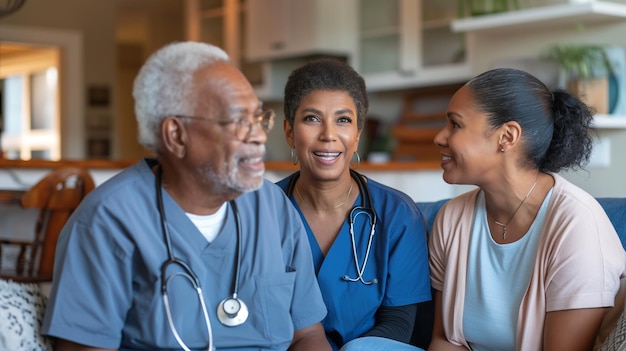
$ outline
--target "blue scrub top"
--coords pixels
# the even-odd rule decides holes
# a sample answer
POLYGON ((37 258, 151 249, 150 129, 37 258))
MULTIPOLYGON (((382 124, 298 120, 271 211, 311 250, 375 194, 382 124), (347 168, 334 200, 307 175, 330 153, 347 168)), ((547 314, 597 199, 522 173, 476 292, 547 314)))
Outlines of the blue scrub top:
MULTIPOLYGON (((43 324, 43 333, 95 347, 125 350, 153 350, 180 349, 167 323, 161 291, 161 267, 168 257, 162 234, 160 218, 156 203, 155 178, 147 163, 141 161, 100 186, 88 195, 69 220, 59 238, 52 289, 43 324)), ((242 224, 242 250, 238 297, 248 306, 249 316, 245 323, 236 327, 226 327, 219 322, 216 313, 219 302, 232 295, 235 270, 237 236, 234 216, 230 205, 224 227, 211 244, 206 240, 174 200, 163 190, 163 202, 174 255, 187 263, 198 277, 206 303, 214 338, 214 347, 225 350, 286 350, 292 340, 293 332, 321 321, 326 312, 315 277, 309 247, 301 221, 282 191, 266 180, 260 190, 243 194, 236 200, 242 224)), ((206 349, 209 340, 197 292, 184 277, 177 275, 168 285, 170 303, 176 328, 185 343, 192 349, 206 349)), ((176 267, 167 274, 175 274, 176 267)))
MULTIPOLYGON (((426 227, 421 213, 413 201, 408 195, 370 179, 366 180, 371 194, 373 206, 378 217, 372 242, 370 255, 363 276, 364 281, 378 280, 377 284, 366 285, 360 282, 351 282, 341 279, 345 275, 351 278, 358 277, 347 218, 325 258, 315 237, 293 195, 289 194, 292 201, 305 225, 313 258, 315 269, 328 314, 322 323, 327 335, 339 333, 344 343, 363 335, 375 325, 375 313, 380 306, 402 306, 431 300, 426 231, 426 227)), ((356 216, 354 225, 355 241, 359 267, 363 266, 371 229, 369 217, 363 213, 356 216)), ((290 176, 276 183, 286 192, 290 176)), ((353 206, 364 206, 362 192, 357 198, 353 206)), ((328 338, 334 349, 341 347, 328 338)))

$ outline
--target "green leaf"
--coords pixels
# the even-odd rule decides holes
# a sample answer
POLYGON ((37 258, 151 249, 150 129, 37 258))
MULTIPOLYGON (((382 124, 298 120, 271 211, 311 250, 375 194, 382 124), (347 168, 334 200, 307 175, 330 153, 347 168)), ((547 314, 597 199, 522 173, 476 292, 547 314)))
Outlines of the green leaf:
POLYGON ((606 75, 608 73, 613 73, 613 68, 606 53, 604 46, 598 45, 574 45, 558 44, 549 48, 544 55, 545 59, 553 60, 559 64, 566 74, 570 77, 585 79, 606 75))

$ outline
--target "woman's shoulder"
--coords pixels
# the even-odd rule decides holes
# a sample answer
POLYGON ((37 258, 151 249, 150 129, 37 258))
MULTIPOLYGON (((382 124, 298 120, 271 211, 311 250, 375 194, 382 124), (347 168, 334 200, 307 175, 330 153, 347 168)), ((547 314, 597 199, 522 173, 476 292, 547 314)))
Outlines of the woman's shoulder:
POLYGON ((451 212, 455 213, 459 211, 463 211, 469 209, 473 211, 475 204, 476 199, 480 191, 480 188, 476 188, 456 196, 447 201, 445 204, 443 204, 439 212, 446 212, 450 213, 451 212))
POLYGON ((400 205, 406 205, 412 207, 416 207, 415 202, 409 195, 397 189, 379 182, 371 178, 366 177, 366 183, 371 195, 374 199, 374 201, 383 201, 387 203, 391 202, 400 205))
POLYGON ((557 212, 574 217, 593 215, 605 215, 603 208, 593 196, 564 178, 557 174, 551 174, 555 180, 552 197, 550 204, 550 209, 557 212))

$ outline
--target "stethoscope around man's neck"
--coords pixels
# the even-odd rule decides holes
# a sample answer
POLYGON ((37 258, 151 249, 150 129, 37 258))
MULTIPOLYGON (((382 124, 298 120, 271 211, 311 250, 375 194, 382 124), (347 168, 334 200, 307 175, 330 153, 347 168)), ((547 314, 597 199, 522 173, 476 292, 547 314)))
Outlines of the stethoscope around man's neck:
MULTIPOLYGON (((377 216, 373 204, 371 195, 364 176, 355 171, 350 168, 350 174, 357 184, 359 188, 362 198, 362 205, 353 207, 350 211, 348 217, 350 235, 351 239, 352 249, 355 266, 357 272, 355 277, 351 277, 346 274, 341 277, 342 280, 349 282, 355 282, 359 281, 366 285, 370 285, 379 283, 377 277, 370 280, 364 280, 364 274, 371 250, 377 221, 377 216), (361 265, 358 259, 354 229, 354 222, 359 215, 364 215, 368 217, 370 225, 370 231, 368 239, 366 253, 361 265)), ((287 196, 291 197, 294 191, 295 185, 300 175, 299 170, 290 177, 286 190, 287 196)))
MULTIPOLYGON (((200 281, 189 265, 181 259, 174 256, 171 244, 171 239, 167 225, 162 196, 162 170, 160 166, 157 166, 156 183, 156 193, 158 210, 160 215, 162 232, 164 241, 168 254, 168 258, 163 264, 161 268, 161 290, 169 325, 171 330, 180 346, 186 351, 190 350, 184 343, 177 330, 174 323, 169 302, 167 287, 168 282, 173 278, 179 275, 188 279, 197 292, 206 324, 209 337, 209 350, 213 350, 213 341, 211 324, 200 283, 200 281), (167 268, 172 265, 178 265, 183 271, 167 276, 167 268)), ((237 206, 233 199, 229 203, 233 210, 236 222, 237 240, 237 246, 235 268, 235 273, 233 281, 233 292, 231 296, 226 298, 219 303, 217 310, 217 315, 219 320, 223 325, 233 327, 243 324, 247 320, 249 313, 248 308, 244 302, 237 297, 240 268, 242 238, 241 229, 241 221, 237 206)))

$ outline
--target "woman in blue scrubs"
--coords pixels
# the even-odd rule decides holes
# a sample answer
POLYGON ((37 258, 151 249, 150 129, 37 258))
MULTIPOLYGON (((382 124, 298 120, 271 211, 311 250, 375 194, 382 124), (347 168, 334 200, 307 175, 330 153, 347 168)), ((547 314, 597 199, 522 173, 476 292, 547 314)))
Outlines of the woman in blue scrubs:
POLYGON ((424 221, 413 200, 406 194, 367 178, 351 169, 351 159, 358 157, 357 150, 368 106, 368 100, 364 80, 348 64, 332 59, 320 59, 308 63, 292 72, 285 88, 285 111, 284 132, 292 153, 293 164, 299 164, 299 171, 278 182, 285 191, 298 211, 306 227, 317 276, 328 314, 322 322, 329 340, 335 350, 417 350, 410 344, 419 304, 431 301, 426 233, 424 221))

